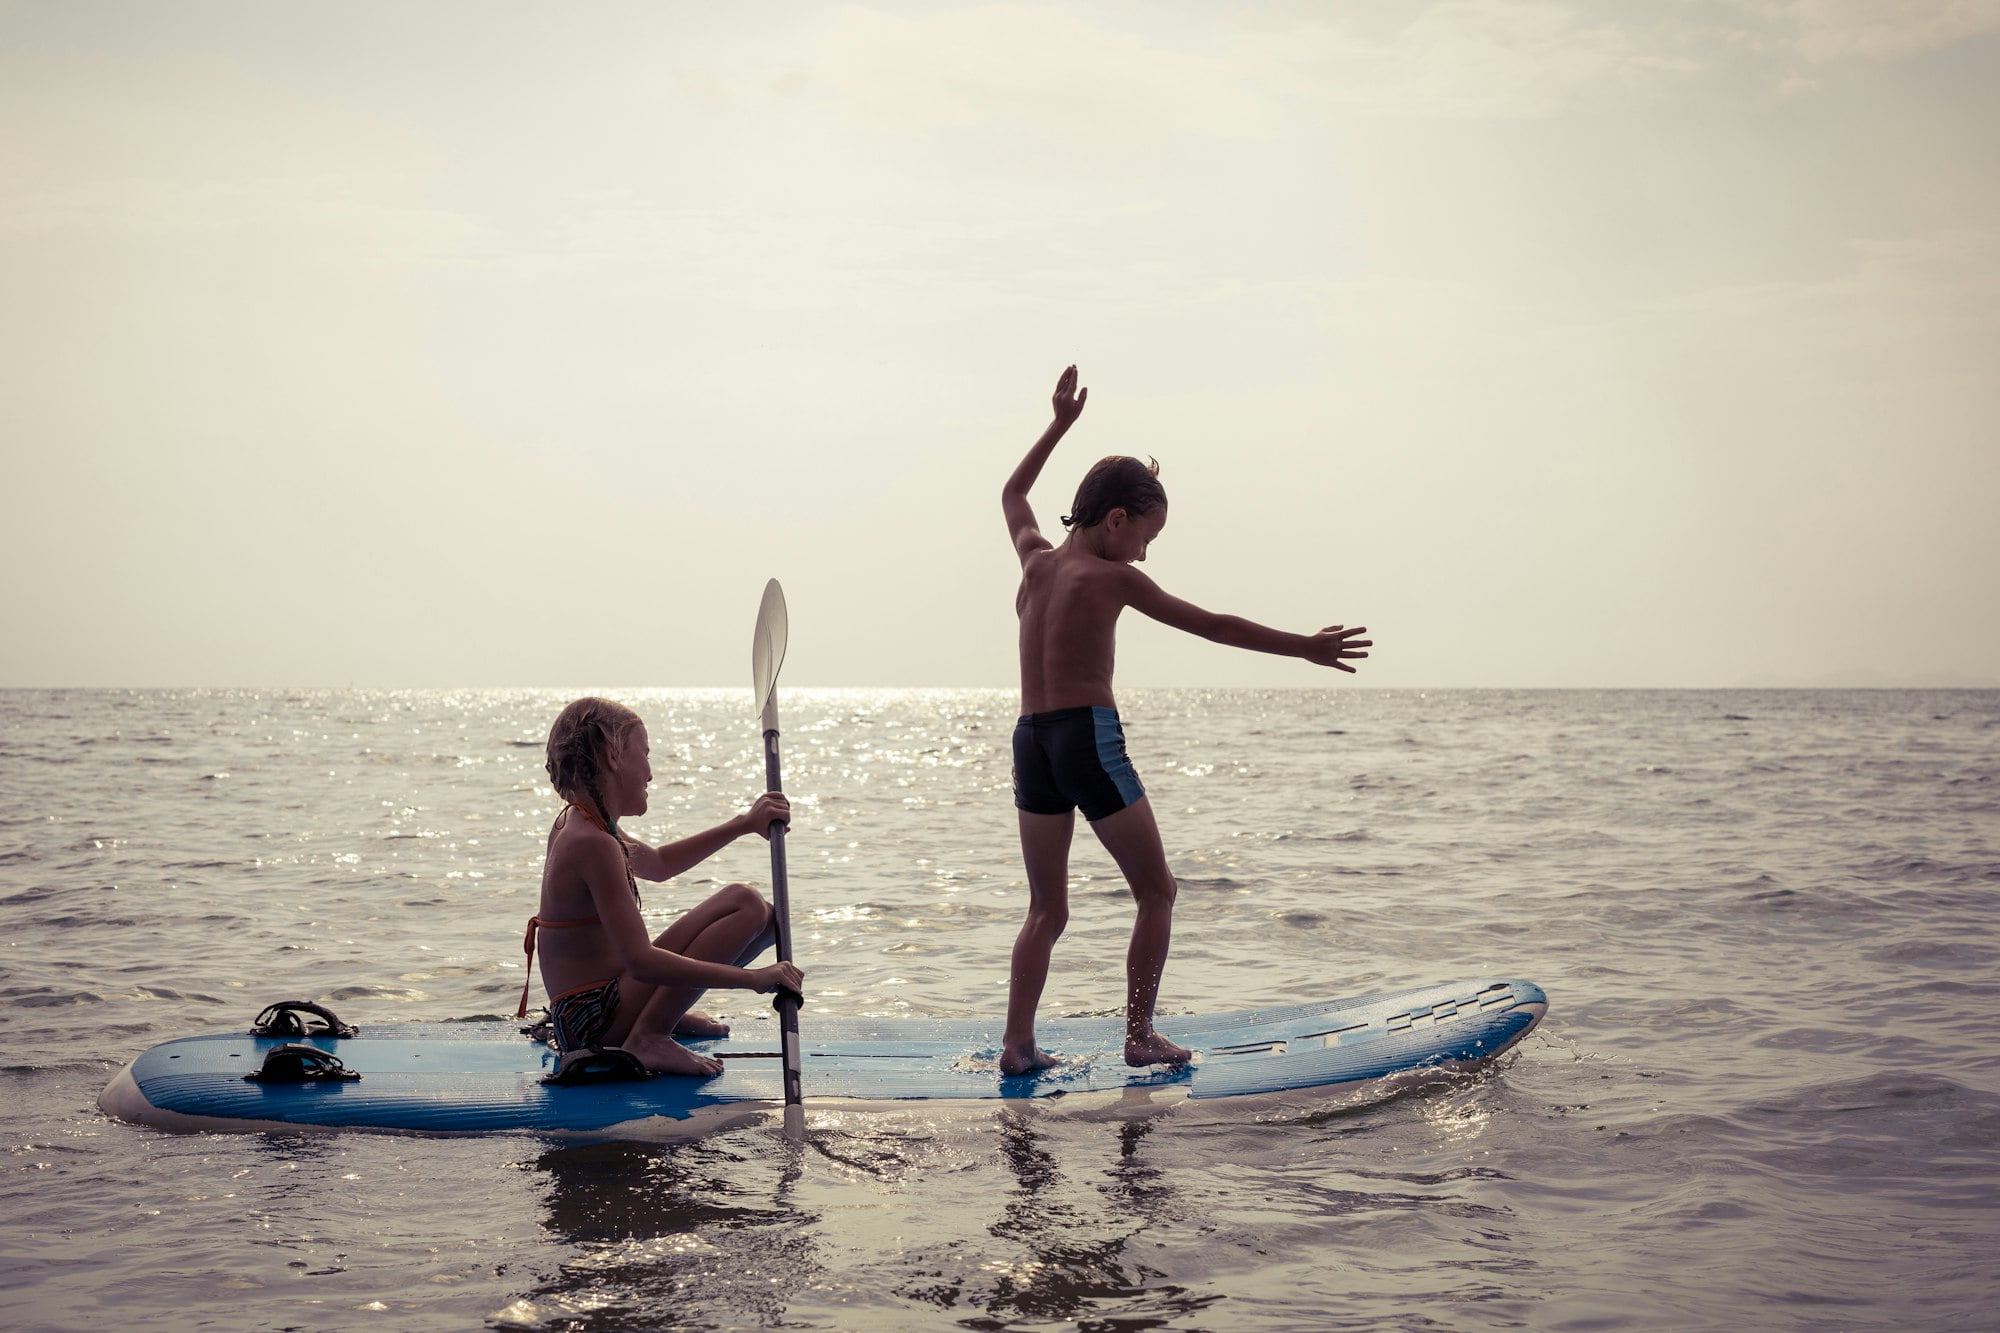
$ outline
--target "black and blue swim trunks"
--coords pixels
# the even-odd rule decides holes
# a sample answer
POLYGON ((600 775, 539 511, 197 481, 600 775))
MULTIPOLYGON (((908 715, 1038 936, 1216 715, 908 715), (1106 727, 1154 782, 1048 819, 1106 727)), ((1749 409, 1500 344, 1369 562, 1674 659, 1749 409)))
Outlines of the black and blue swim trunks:
POLYGON ((1082 706, 1020 716, 1013 735, 1014 791, 1016 808, 1035 814, 1065 814, 1080 808, 1088 821, 1098 821, 1137 802, 1146 793, 1126 753, 1123 730, 1116 709, 1100 706, 1082 706))

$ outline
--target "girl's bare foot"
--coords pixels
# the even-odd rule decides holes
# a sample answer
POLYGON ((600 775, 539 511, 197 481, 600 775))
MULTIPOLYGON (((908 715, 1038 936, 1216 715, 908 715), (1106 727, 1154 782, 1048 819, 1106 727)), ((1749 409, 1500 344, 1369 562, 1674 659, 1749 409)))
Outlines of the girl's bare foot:
POLYGON ((624 1048, 639 1059, 649 1069, 657 1073, 705 1077, 712 1077, 721 1073, 724 1067, 721 1061, 692 1052, 670 1037, 626 1041, 624 1048))
POLYGON ((1192 1056, 1189 1050, 1171 1042, 1156 1032, 1152 1032, 1143 1037, 1127 1037, 1125 1044, 1124 1057, 1128 1065, 1139 1067, 1155 1064, 1178 1066, 1187 1063, 1192 1056))
POLYGON ((1064 1062, 1062 1057, 1041 1050, 1030 1044, 1023 1053, 1012 1050, 1003 1051, 999 1060, 1000 1071, 1005 1076, 1015 1076, 1053 1067, 1064 1062))
POLYGON ((675 1035, 697 1038, 727 1037, 731 1030, 729 1024, 694 1011, 689 1011, 680 1018, 674 1028, 675 1035))

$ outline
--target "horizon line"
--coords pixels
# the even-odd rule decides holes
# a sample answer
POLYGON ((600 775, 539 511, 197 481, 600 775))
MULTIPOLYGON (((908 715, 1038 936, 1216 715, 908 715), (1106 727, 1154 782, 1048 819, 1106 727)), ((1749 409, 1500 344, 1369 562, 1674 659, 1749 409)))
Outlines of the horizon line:
MULTIPOLYGON (((1199 684, 1134 685, 1121 688, 1119 694, 1199 690, 1294 693, 1361 690, 1376 692, 1479 691, 1617 691, 1690 692, 1713 691, 1847 691, 1880 690, 1979 691, 2000 689, 2000 681, 1944 682, 1919 679, 1897 681, 1836 679, 1817 683, 1760 681, 1725 684, 1456 684, 1388 685, 1354 682, 1317 685, 1199 684)), ((752 692, 750 684, 662 685, 621 684, 563 685, 507 684, 371 684, 351 683, 230 684, 0 684, 0 692, 112 692, 227 691, 381 692, 469 690, 522 691, 581 694, 663 692, 711 693, 752 692)), ((785 684, 786 691, 833 693, 885 692, 1019 692, 1016 685, 845 685, 785 684)))

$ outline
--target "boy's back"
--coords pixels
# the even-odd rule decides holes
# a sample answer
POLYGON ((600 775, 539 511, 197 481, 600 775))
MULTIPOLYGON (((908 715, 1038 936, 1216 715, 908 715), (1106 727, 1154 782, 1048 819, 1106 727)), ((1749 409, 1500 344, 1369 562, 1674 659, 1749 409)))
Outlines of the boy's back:
POLYGON ((1025 557, 1016 605, 1020 623, 1019 644, 1023 712, 1038 712, 1082 706, 1116 707, 1112 691, 1116 620, 1126 603, 1121 578, 1129 569, 1100 558, 1071 543, 1059 548, 1045 546, 1025 557))
MULTIPOLYGON (((1022 573, 1017 598, 1023 712, 1033 713, 1075 707, 1115 708, 1112 687, 1117 617, 1127 605, 1138 605, 1149 614, 1173 613, 1162 603, 1171 601, 1133 564, 1145 561, 1148 548, 1166 524, 1167 505, 1153 466, 1128 458, 1108 458, 1095 465, 1080 487, 1074 514, 1063 518, 1070 531, 1062 544, 1053 548, 1036 523, 1025 494, 1048 451, 1081 409, 1083 393, 1066 408, 1059 391, 1056 422, 1011 481, 1003 500, 1022 573)), ((1073 384, 1074 368, 1065 373, 1065 385, 1073 384)))

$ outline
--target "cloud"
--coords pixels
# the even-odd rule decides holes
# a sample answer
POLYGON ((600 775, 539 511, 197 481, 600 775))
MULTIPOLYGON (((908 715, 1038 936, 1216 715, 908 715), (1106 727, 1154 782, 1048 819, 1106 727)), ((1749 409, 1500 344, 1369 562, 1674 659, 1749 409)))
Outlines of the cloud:
POLYGON ((109 236, 145 237, 165 242, 215 243, 237 248, 249 237, 282 238, 289 244, 398 261, 447 260, 496 248, 490 228, 466 215, 432 207, 358 198, 353 181, 342 176, 298 176, 226 181, 180 181, 138 176, 30 190, 0 200, 0 235, 65 238, 72 243, 97 243, 109 236))
POLYGON ((1364 31, 1356 14, 1257 35, 1245 43, 1273 66, 1290 71, 1302 96, 1386 115, 1442 119, 1542 119, 1559 115, 1603 94, 1618 94, 1680 75, 1695 66, 1656 30, 1644 30, 1582 6, 1546 0, 1449 0, 1417 8, 1410 20, 1388 30, 1364 31))
POLYGON ((1935 229, 1887 238, 1858 238, 1845 243, 1851 261, 1840 271, 1808 280, 1772 281, 1713 288, 1654 302, 1661 311, 1685 311, 1725 322, 1784 312, 1821 329, 1838 319, 1873 330, 1878 338, 1892 340, 1932 333, 1948 333, 1951 344, 2000 332, 2000 230, 1974 228, 1935 229))
MULTIPOLYGON (((1380 114, 1435 119, 1545 119, 1582 111, 1600 103, 1671 86, 1692 76, 1716 77, 1748 60, 1770 86, 1792 93, 1819 86, 1809 70, 1845 62, 1903 60, 2000 30, 2000 0, 1727 0, 1720 11, 1708 6, 1618 6, 1550 0, 1446 0, 1391 11, 1411 16, 1385 26, 1380 11, 1338 10, 1338 17, 1259 34, 1244 43, 1269 68, 1289 70, 1307 96, 1380 114)), ((1250 71, 1240 81, 1258 87, 1260 76, 1250 71)))
POLYGON ((1846 60, 1893 60, 1941 48, 1971 37, 2000 30, 2000 0, 1852 0, 1794 0, 1784 11, 1795 26, 1793 42, 1798 53, 1811 63, 1822 64, 1846 60))
MULTIPOLYGON (((895 13, 852 6, 840 11, 810 51, 811 82, 833 89, 846 107, 885 128, 956 129, 996 120, 1045 130, 1054 148, 1063 136, 1141 130, 1228 136, 1269 125, 1272 106, 1229 60, 1216 58, 1202 41, 1190 40, 1185 49, 1092 21, 1088 10, 1040 5, 999 4, 895 13)), ((1174 31, 1169 25, 1152 25, 1152 34, 1174 31)))
POLYGON ((1261 10, 1208 10, 1198 23, 1157 24, 1141 30, 1109 26, 1085 8, 1000 3, 913 14, 847 7, 797 55, 811 71, 804 85, 832 92, 841 107, 881 128, 921 132, 997 124, 1045 131, 1055 149, 1066 135, 1164 132, 1199 139, 1269 136, 1294 123, 1300 107, 1336 107, 1394 116, 1443 119, 1543 119, 1561 114, 1602 95, 1619 95, 1696 70, 1696 30, 1642 10, 1634 17, 1560 0, 1447 0, 1384 11, 1379 8, 1327 9, 1301 21, 1274 20, 1261 10))
POLYGON ((1417 108, 1442 116, 1541 118, 1556 115, 1601 89, 1618 88, 1688 69, 1688 62, 1653 52, 1629 30, 1563 4, 1503 4, 1493 0, 1470 0, 1430 7, 1401 34, 1386 63, 1394 89, 1417 108))

